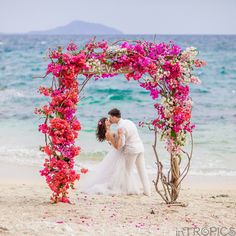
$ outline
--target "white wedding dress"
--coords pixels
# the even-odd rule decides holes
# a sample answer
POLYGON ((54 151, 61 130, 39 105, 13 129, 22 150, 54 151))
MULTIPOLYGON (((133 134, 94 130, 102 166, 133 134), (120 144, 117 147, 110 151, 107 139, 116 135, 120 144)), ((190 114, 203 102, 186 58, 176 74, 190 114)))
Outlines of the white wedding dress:
POLYGON ((79 191, 83 193, 91 194, 114 195, 142 194, 141 187, 141 183, 138 175, 133 171, 129 175, 126 170, 126 169, 124 156, 121 151, 117 150, 110 144, 110 150, 101 162, 96 166, 94 170, 88 172, 84 175, 82 175, 79 181, 78 186, 79 191))

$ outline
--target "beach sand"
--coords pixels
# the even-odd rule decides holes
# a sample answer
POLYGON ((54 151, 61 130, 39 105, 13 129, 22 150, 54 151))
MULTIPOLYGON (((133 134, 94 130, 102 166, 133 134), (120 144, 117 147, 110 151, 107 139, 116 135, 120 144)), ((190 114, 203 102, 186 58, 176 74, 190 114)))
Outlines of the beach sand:
POLYGON ((105 235, 109 236, 122 235, 155 235, 194 235, 192 230, 200 230, 198 235, 221 235, 218 230, 222 230, 225 233, 230 231, 236 233, 236 187, 235 177, 205 176, 190 176, 183 182, 179 200, 187 204, 187 207, 175 206, 169 206, 164 203, 153 188, 151 196, 149 197, 143 195, 137 196, 119 196, 87 195, 79 193, 79 189, 70 190, 70 194, 71 204, 62 203, 54 204, 50 204, 50 198, 51 192, 44 181, 44 178, 39 176, 37 167, 17 166, 1 163, 0 168, 0 208, 1 212, 0 217, 0 235, 12 235, 16 236, 25 235, 72 235, 105 235), (207 232, 206 230, 216 230, 219 234, 207 232))

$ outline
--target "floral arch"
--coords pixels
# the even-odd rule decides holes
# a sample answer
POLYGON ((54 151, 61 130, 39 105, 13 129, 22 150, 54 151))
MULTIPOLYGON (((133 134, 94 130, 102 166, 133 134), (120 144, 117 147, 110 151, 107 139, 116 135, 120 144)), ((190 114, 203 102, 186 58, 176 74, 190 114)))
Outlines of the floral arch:
POLYGON ((40 108, 35 108, 35 113, 45 118, 44 123, 39 125, 38 130, 45 135, 45 146, 40 146, 40 150, 46 154, 44 167, 40 172, 46 179, 47 184, 53 192, 51 198, 52 202, 69 202, 68 189, 74 187, 74 182, 80 179, 80 174, 85 174, 88 169, 81 169, 78 174, 74 169, 74 159, 80 152, 80 147, 75 145, 75 141, 81 128, 80 122, 75 115, 81 92, 92 77, 96 79, 115 76, 119 74, 124 74, 127 80, 133 79, 144 89, 150 91, 151 98, 156 101, 154 107, 157 115, 148 121, 140 121, 140 126, 147 126, 154 135, 153 149, 157 168, 157 176, 153 181, 156 191, 166 203, 176 203, 180 189, 180 185, 187 174, 189 169, 193 150, 193 142, 192 131, 195 125, 191 123, 192 100, 189 94, 189 83, 195 84, 200 83, 199 79, 193 75, 194 69, 203 66, 205 62, 196 58, 198 51, 192 47, 183 50, 172 42, 168 43, 158 43, 147 41, 134 41, 120 40, 110 44, 104 40, 97 42, 94 37, 80 49, 72 42, 67 46, 67 50, 63 52, 61 46, 54 50, 49 50, 48 56, 51 61, 43 78, 51 75, 52 83, 50 87, 39 86, 38 92, 50 98, 50 102, 40 108), (158 134, 160 139, 166 142, 166 149, 170 156, 170 168, 167 172, 163 171, 163 166, 157 152, 158 134), (191 152, 183 150, 189 134, 191 145, 191 152), (80 85, 77 80, 77 75, 84 75, 84 80, 80 85), (186 161, 182 162, 184 156, 186 161))

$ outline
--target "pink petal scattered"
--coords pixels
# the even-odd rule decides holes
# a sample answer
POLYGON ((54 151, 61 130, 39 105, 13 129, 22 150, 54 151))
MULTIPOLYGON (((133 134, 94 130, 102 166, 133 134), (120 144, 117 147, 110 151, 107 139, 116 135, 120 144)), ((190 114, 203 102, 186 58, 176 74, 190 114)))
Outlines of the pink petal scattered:
POLYGON ((55 223, 62 224, 65 222, 63 221, 58 221, 55 223))

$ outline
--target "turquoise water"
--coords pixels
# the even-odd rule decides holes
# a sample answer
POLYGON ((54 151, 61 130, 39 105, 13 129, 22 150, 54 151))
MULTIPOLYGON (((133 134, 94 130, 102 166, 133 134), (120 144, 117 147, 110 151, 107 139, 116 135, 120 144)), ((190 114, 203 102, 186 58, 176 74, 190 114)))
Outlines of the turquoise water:
MULTIPOLYGON (((172 40, 184 48, 192 45, 199 49, 201 58, 207 61, 207 66, 198 72, 203 84, 195 86, 191 85, 191 96, 194 102, 192 122, 197 124, 193 134, 194 138, 194 155, 191 170, 191 174, 228 175, 236 175, 236 36, 182 36, 169 35, 156 37, 157 42, 172 40)), ((44 75, 48 62, 45 58, 46 52, 49 47, 54 48, 60 45, 65 45, 72 40, 82 46, 90 37, 86 36, 28 36, 0 35, 0 99, 1 103, 0 110, 0 161, 15 162, 26 164, 42 164, 44 155, 38 152, 38 146, 44 143, 44 136, 37 131, 38 125, 44 121, 33 113, 34 108, 45 104, 48 101, 37 93, 37 88, 41 85, 50 85, 50 78, 42 79, 32 79, 36 75, 44 75)), ((132 119, 137 125, 144 117, 151 118, 155 115, 153 107, 153 102, 146 91, 139 87, 135 81, 127 82, 123 76, 118 76, 112 78, 89 82, 83 94, 84 98, 78 105, 77 115, 82 123, 83 128, 79 135, 77 142, 82 148, 82 152, 78 159, 76 164, 101 160, 110 147, 105 143, 98 143, 95 138, 95 127, 99 118, 107 115, 107 111, 114 107, 121 109, 124 118, 132 119)), ((155 166, 151 146, 154 136, 146 129, 138 128, 144 142, 148 167, 152 170, 155 166)), ((153 36, 145 35, 125 35, 123 36, 101 36, 97 39, 103 38, 112 42, 120 38, 153 40, 153 36)), ((164 151, 163 144, 160 144, 159 152, 164 162, 168 164, 168 156, 164 151)), ((78 78, 81 82, 83 77, 78 78)))

